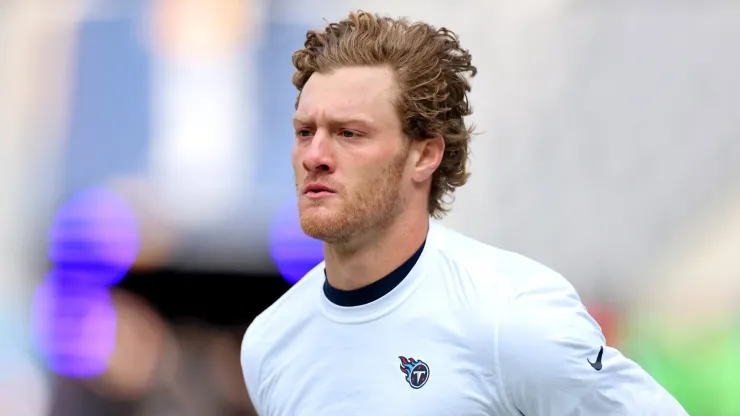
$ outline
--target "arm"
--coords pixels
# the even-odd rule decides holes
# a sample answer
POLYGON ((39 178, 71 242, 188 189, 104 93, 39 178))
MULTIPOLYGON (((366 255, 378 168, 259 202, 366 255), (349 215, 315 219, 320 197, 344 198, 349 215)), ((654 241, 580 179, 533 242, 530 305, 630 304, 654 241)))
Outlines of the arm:
POLYGON ((687 414, 677 401, 637 364, 623 356, 619 351, 606 345, 600 327, 588 313, 571 285, 560 276, 548 280, 545 286, 517 294, 511 300, 508 313, 501 321, 498 334, 498 357, 503 381, 510 404, 520 414, 528 416, 558 415, 563 416, 589 416, 593 415, 614 416, 679 416, 687 414))

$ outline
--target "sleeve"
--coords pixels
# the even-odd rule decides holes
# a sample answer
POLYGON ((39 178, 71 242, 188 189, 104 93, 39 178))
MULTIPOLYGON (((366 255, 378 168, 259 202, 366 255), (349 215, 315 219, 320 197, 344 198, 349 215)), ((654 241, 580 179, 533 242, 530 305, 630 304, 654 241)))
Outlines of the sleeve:
POLYGON ((515 415, 538 416, 554 415, 561 416, 648 416, 680 416, 688 414, 673 397, 636 363, 623 356, 618 350, 605 345, 605 339, 599 326, 586 310, 573 287, 562 277, 558 276, 547 284, 514 296, 498 327, 498 362, 506 395, 515 415))

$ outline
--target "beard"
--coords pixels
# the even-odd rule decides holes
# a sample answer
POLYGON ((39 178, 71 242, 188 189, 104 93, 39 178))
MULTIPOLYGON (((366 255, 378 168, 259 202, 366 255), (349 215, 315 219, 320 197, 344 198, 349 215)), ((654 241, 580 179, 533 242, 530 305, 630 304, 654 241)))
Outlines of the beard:
POLYGON ((408 148, 399 154, 386 166, 382 168, 377 176, 365 180, 350 191, 342 190, 338 194, 341 200, 338 208, 324 208, 320 206, 327 201, 317 201, 305 200, 299 204, 300 224, 303 231, 306 235, 323 241, 328 244, 339 245, 348 243, 355 237, 369 231, 387 228, 399 214, 402 208, 400 190, 403 169, 408 155, 408 148))

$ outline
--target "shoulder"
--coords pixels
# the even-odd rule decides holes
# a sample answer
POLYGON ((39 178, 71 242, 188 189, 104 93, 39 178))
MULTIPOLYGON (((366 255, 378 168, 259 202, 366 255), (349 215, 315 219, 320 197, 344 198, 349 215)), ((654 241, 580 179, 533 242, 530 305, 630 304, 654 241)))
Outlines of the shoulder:
POLYGON ((572 321, 577 321, 594 334, 599 346, 603 341, 599 328, 587 313, 573 285, 557 272, 525 256, 488 245, 448 229, 438 226, 433 229, 434 244, 443 267, 451 270, 448 280, 454 285, 471 287, 466 292, 473 294, 477 301, 477 313, 481 314, 487 325, 486 330, 496 332, 497 343, 509 343, 513 340, 523 339, 528 335, 539 337, 551 332, 557 333, 561 325, 573 325, 572 321))
POLYGON ((525 256, 492 247, 444 228, 435 228, 435 244, 444 262, 454 271, 454 280, 468 281, 485 316, 486 329, 492 333, 494 362, 506 402, 512 411, 529 415, 560 414, 589 415, 593 414, 630 415, 636 414, 685 415, 685 411, 667 392, 638 365, 621 354, 619 350, 607 345, 600 326, 587 311, 573 285, 557 272, 525 256))
POLYGON ((264 344, 265 337, 271 333, 288 330, 297 318, 296 311, 300 311, 304 314, 317 307, 316 296, 319 292, 324 280, 324 263, 322 262, 306 274, 300 281, 295 284, 274 303, 255 318, 246 331, 243 342, 243 347, 258 344, 264 344))
MULTIPOLYGON (((324 279, 324 263, 322 262, 309 272, 274 303, 254 319, 247 329, 242 341, 241 352, 241 364, 247 386, 251 397, 261 384, 260 371, 265 357, 275 353, 276 348, 280 348, 283 336, 291 334, 295 329, 301 325, 302 320, 311 315, 312 311, 317 311, 319 307, 318 299, 324 279)), ((252 397, 253 402, 257 401, 256 397, 252 397)))
POLYGON ((548 292, 555 296, 564 294, 575 295, 575 289, 563 276, 550 268, 532 259, 520 254, 491 246, 439 225, 433 225, 430 231, 430 236, 442 262, 453 274, 469 280, 479 294, 487 301, 495 302, 500 306, 533 292, 540 293, 548 292))

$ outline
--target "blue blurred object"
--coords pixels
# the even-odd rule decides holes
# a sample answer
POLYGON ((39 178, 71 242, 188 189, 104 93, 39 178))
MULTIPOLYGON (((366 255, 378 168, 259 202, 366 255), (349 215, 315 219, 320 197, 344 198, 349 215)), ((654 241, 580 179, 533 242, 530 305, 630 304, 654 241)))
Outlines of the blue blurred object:
POLYGON ((309 271, 324 259, 323 242, 308 236, 301 230, 296 200, 292 200, 279 209, 273 220, 270 233, 270 252, 274 262, 283 278, 290 284, 295 284, 309 271))
POLYGON ((114 350, 116 338, 116 313, 111 301, 110 294, 106 288, 72 287, 49 280, 37 288, 32 304, 31 317, 32 340, 37 352, 41 355, 49 369, 56 373, 73 378, 88 378, 97 376, 105 371, 109 357, 114 350))
POLYGON ((71 99, 71 111, 66 140, 65 191, 71 193, 103 182, 115 177, 145 173, 148 168, 148 148, 152 129, 151 100, 152 90, 151 69, 151 57, 140 37, 141 15, 146 2, 139 0, 126 1, 125 13, 99 21, 83 21, 78 29, 75 69, 71 99))
POLYGON ((95 188, 78 193, 58 211, 49 233, 50 257, 56 268, 49 276, 51 280, 65 285, 89 287, 107 287, 117 284, 125 275, 136 259, 140 245, 138 223, 132 211, 125 201, 110 191, 95 188))

